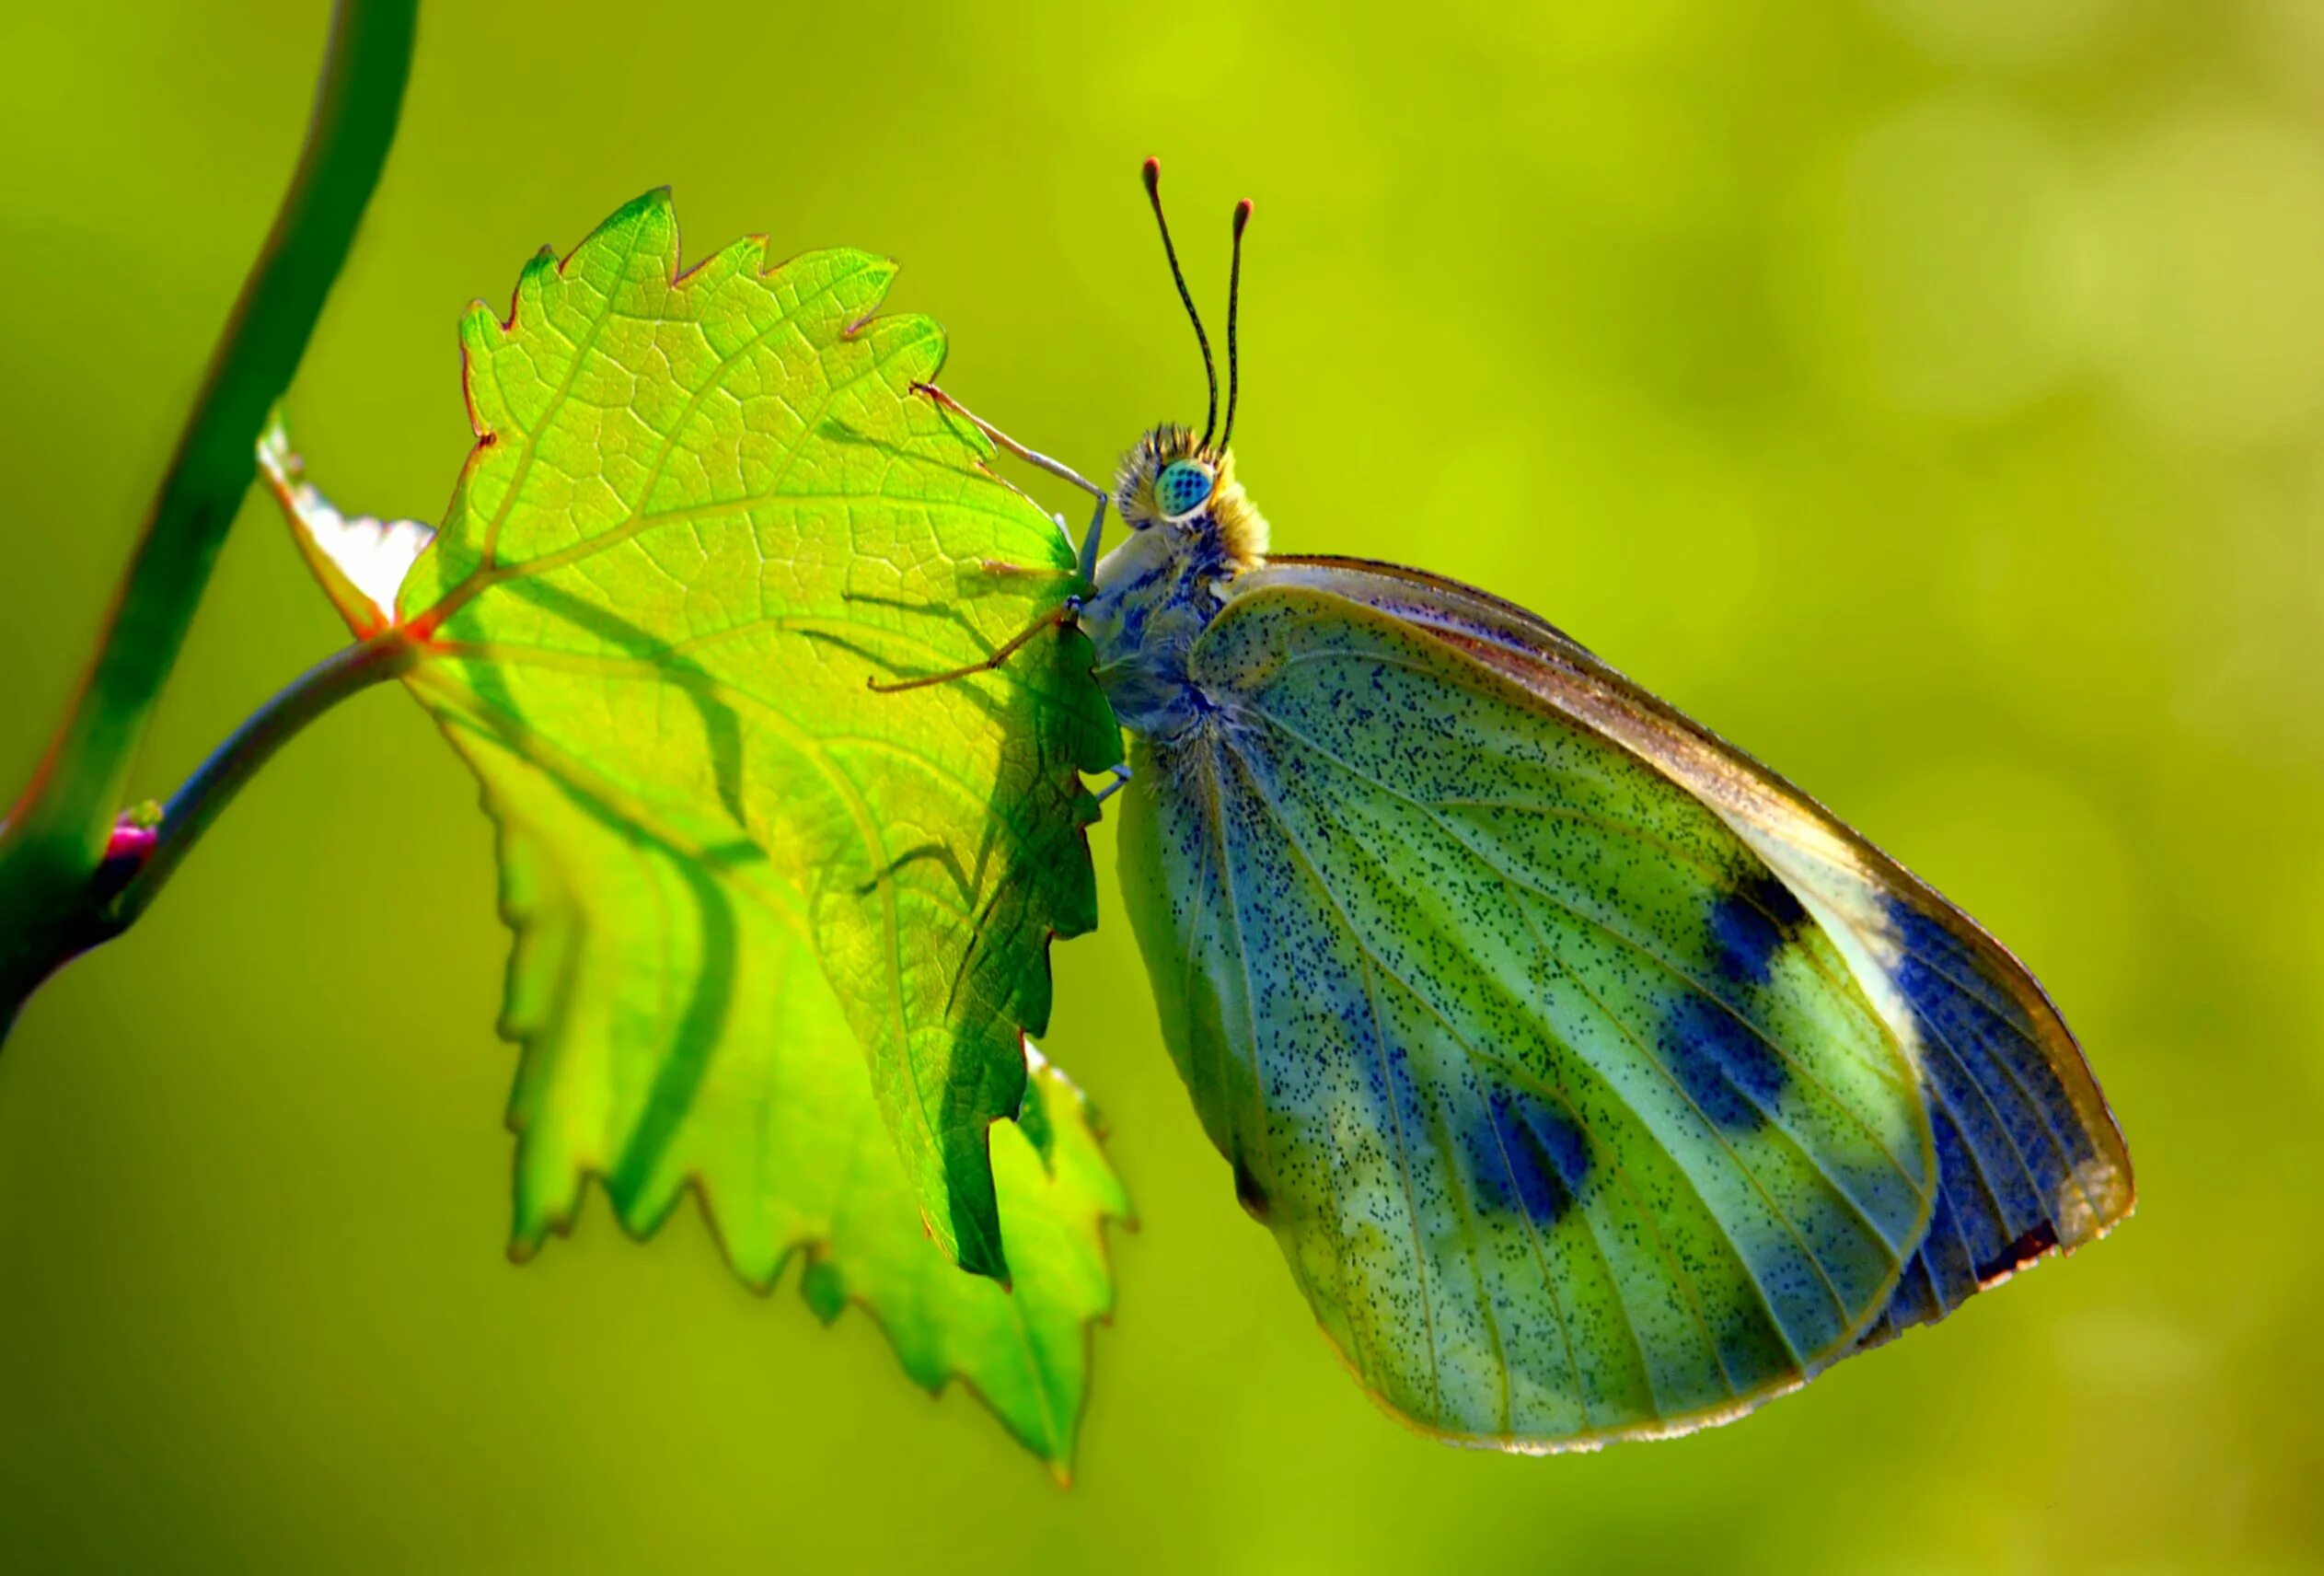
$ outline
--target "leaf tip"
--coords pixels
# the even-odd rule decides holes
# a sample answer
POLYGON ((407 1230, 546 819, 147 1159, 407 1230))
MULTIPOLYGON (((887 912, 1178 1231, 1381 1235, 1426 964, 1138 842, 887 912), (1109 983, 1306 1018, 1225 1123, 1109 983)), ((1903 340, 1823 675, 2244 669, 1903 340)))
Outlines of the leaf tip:
POLYGON ((955 1198, 954 1231, 940 1230, 936 1221, 923 1204, 920 1216, 924 1232, 960 1270, 993 1280, 1005 1292, 1011 1289, 1010 1272, 999 1235, 997 1203, 989 1191, 978 1210, 971 1200, 955 1198), (968 1230, 959 1229, 965 1216, 968 1230))
POLYGON ((676 228, 673 191, 671 185, 664 184, 652 189, 624 206, 604 228, 609 228, 619 222, 624 229, 634 227, 656 238, 657 244, 662 234, 667 232, 674 251, 676 228))
MULTIPOLYGON (((484 300, 479 298, 472 301, 459 321, 458 335, 464 351, 470 359, 487 352, 495 341, 504 336, 514 324, 516 309, 514 300, 505 320, 484 300)), ((519 294, 523 287, 520 279, 519 294)))
POLYGON ((666 216, 674 212, 673 187, 665 183, 651 189, 625 203, 597 227, 589 239, 608 232, 622 231, 644 220, 659 215, 666 216))

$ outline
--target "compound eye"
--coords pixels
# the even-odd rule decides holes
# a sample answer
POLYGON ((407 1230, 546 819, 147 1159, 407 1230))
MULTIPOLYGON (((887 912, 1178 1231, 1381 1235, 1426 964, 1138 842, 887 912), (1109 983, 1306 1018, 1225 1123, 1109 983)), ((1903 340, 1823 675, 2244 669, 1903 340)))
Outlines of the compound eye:
POLYGON ((1167 466, 1156 476, 1153 488, 1156 508, 1167 519, 1175 520, 1198 508, 1209 496, 1214 485, 1214 479, 1209 468, 1196 459, 1179 459, 1167 466))

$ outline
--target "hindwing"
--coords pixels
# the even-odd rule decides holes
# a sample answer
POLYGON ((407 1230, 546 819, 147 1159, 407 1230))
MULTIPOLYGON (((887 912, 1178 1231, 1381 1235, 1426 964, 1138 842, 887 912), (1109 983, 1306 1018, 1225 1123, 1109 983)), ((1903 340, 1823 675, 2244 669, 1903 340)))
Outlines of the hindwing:
POLYGON ((1853 1349, 1898 1295, 1933 1218, 1941 1163, 1919 1072, 1833 933, 1758 847, 1717 810, 1596 724, 1551 703, 1521 677, 1412 617, 1267 568, 1242 576, 1188 657, 1206 720, 1172 740, 1139 742, 1123 827, 1124 879, 1174 1054, 1248 1208, 1272 1226, 1322 1326, 1368 1389, 1397 1414, 1435 1433, 1513 1448, 1552 1449, 1676 1431, 1736 1415, 1853 1349))

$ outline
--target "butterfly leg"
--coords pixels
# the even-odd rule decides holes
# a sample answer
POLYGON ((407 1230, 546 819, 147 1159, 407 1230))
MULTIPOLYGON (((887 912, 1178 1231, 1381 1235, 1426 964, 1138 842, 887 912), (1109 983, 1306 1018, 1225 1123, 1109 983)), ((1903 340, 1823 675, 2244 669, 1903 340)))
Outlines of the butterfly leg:
POLYGON ((1093 795, 1094 804, 1102 805, 1128 783, 1132 777, 1132 771, 1127 762, 1116 764, 1108 769, 1111 780, 1093 795))
POLYGON ((1083 607, 1081 597, 1069 597, 1061 607, 1012 636, 981 660, 948 670, 900 680, 885 681, 867 676, 866 687, 873 691, 885 694, 902 692, 948 682, 999 669, 1012 654, 1046 630, 1070 626, 1083 607))
POLYGON ((1078 571, 1085 583, 1093 581, 1105 510, 1110 497, 1106 490, 1061 462, 1023 445, 971 411, 939 387, 928 384, 915 384, 912 390, 929 397, 939 407, 963 418, 997 446, 1034 467, 1090 492, 1095 498, 1095 508, 1077 558, 1078 571))
MULTIPOLYGON (((978 560, 978 568, 982 573, 1000 578, 1054 580, 1060 577, 1061 572, 1050 566, 1025 565, 991 558, 978 560)), ((1061 517, 1052 516, 1052 519, 1058 519, 1062 530, 1063 525, 1061 517)))

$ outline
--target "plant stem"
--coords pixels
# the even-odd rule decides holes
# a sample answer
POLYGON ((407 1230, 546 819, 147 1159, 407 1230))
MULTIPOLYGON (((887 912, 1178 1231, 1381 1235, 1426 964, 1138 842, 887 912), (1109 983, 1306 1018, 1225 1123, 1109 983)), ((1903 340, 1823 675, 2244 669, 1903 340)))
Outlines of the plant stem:
POLYGON ((156 842, 106 906, 103 919, 115 934, 138 918, 198 840, 254 773, 289 739, 341 700, 409 670, 419 648, 400 630, 392 630, 332 654, 276 694, 249 718, 200 765, 165 805, 156 842))
POLYGON ((20 997, 67 956, 55 950, 86 931, 103 898, 93 886, 136 756, 224 539, 255 472, 254 448, 270 410, 287 387, 345 257, 391 144, 410 65, 418 0, 340 0, 302 156, 271 232, 237 301, 154 501, 88 673, 31 782, 0 829, 0 1034, 20 997))
POLYGON ((348 697, 409 671, 422 649, 403 630, 390 630, 332 654, 284 688, 242 723, 191 775, 163 808, 155 840, 143 854, 117 854, 100 861, 85 886, 86 900, 11 935, 0 932, 0 1041, 24 998, 61 964, 121 933, 144 912, 197 842, 260 767, 309 724, 348 697))
POLYGON ((254 774, 291 738, 341 701, 379 682, 399 677, 417 661, 421 647, 402 630, 390 630, 332 654, 274 695, 203 760, 165 805, 152 847, 141 854, 120 854, 101 861, 87 885, 87 899, 30 932, 44 944, 12 959, 23 977, 16 978, 8 951, 0 947, 0 1040, 23 997, 63 963, 121 933, 142 914, 201 838, 254 774))

